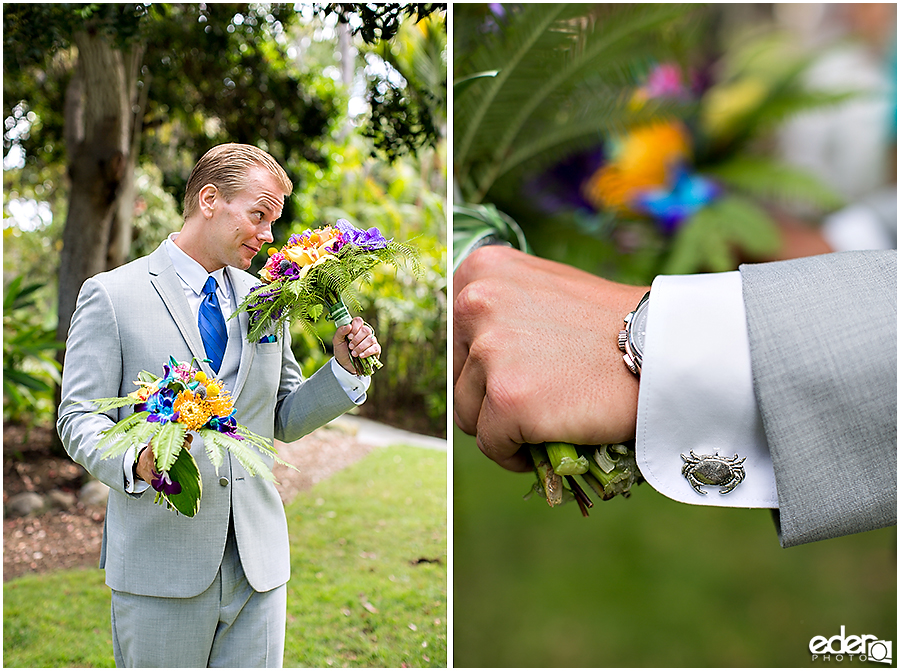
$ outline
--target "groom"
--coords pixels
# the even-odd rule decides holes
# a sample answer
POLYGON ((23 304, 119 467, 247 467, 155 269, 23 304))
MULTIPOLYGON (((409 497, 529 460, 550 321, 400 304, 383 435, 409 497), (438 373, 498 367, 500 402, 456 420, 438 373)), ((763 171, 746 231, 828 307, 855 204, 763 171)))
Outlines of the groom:
POLYGON ((179 361, 199 360, 205 373, 222 381, 234 400, 237 421, 259 435, 288 442, 297 439, 365 401, 369 378, 354 376, 350 354, 366 358, 381 353, 375 336, 359 317, 334 333, 334 360, 305 380, 291 351, 290 334, 249 342, 247 314, 227 319, 259 280, 245 272, 262 246, 273 242, 271 229, 293 187, 282 167, 268 154, 250 145, 226 144, 212 148, 194 167, 186 187, 183 227, 147 256, 84 282, 68 334, 58 431, 69 455, 110 488, 100 559, 112 594, 112 636, 117 667, 280 667, 283 659, 286 611, 286 583, 290 575, 288 532, 283 505, 274 484, 250 475, 230 456, 217 472, 205 455, 201 438, 190 443, 205 486, 198 515, 188 519, 154 503, 152 445, 114 459, 102 459, 95 448, 101 432, 129 413, 128 408, 92 415, 88 399, 128 395, 143 369, 159 374, 170 356, 179 361))

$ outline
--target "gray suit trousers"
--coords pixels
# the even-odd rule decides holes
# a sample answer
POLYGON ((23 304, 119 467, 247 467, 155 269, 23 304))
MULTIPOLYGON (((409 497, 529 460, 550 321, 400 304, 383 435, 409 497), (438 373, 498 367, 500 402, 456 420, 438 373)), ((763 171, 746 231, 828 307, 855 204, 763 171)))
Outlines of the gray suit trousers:
POLYGON ((286 618, 286 584, 264 593, 255 591, 248 582, 243 570, 232 528, 229 532, 222 563, 217 576, 210 587, 198 596, 180 599, 137 595, 113 590, 111 601, 111 616, 114 656, 118 668, 280 668, 283 664, 286 618), (153 635, 135 636, 133 632, 145 632, 153 635))

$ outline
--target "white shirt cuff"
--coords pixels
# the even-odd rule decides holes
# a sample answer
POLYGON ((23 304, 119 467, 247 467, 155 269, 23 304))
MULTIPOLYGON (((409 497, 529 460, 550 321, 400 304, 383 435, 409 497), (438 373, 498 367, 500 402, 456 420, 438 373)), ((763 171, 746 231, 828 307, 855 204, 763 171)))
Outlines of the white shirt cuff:
POLYGON ((740 273, 736 272, 686 276, 660 276, 653 282, 648 308, 648 319, 639 395, 636 448, 638 465, 647 482, 663 495, 684 503, 733 507, 776 508, 778 504, 773 467, 754 393, 740 273), (730 493, 720 494, 718 485, 699 485, 706 494, 697 493, 681 470, 693 455, 716 455, 742 462, 745 478, 730 493))
POLYGON ((371 380, 371 376, 358 376, 347 371, 333 358, 331 360, 331 368, 335 377, 342 388, 354 404, 358 405, 362 405, 367 398, 366 393, 369 387, 371 380))
POLYGON ((150 487, 149 483, 139 479, 134 478, 133 473, 133 467, 136 461, 136 451, 134 447, 129 447, 124 456, 123 461, 123 465, 125 480, 125 492, 131 494, 137 494, 141 493, 150 487))

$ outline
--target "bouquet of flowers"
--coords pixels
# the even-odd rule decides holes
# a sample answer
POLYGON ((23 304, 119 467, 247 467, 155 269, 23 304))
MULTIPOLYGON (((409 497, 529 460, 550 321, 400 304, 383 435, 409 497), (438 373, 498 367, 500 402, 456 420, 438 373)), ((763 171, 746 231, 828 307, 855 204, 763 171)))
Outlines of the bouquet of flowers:
MULTIPOLYGON (((364 231, 354 227, 348 220, 340 219, 335 224, 293 235, 280 250, 270 249, 268 262, 259 273, 264 282, 252 290, 238 308, 237 312, 246 311, 250 318, 248 338, 255 342, 271 331, 282 332, 288 322, 298 321, 311 330, 311 324, 326 312, 338 327, 350 323, 351 318, 343 299, 347 289, 358 279, 366 276, 373 267, 382 262, 397 266, 401 258, 410 259, 417 270, 415 257, 411 247, 386 239, 375 226, 364 231)), ((351 358, 358 375, 370 375, 382 365, 377 357, 351 358)))
POLYGON ((222 464, 227 449, 250 474, 272 481, 275 477, 259 453, 272 457, 278 462, 290 466, 275 454, 271 442, 236 422, 234 405, 229 393, 218 380, 208 377, 191 363, 180 363, 171 357, 163 367, 163 378, 143 370, 135 383, 139 389, 124 397, 96 399, 88 402, 97 406, 96 413, 131 405, 135 406, 135 412, 106 430, 97 446, 105 459, 120 456, 133 446, 137 450, 150 443, 155 457, 152 486, 157 492, 155 502, 192 518, 199 510, 202 487, 198 466, 189 449, 183 449, 188 432, 195 432, 202 437, 207 455, 217 470, 222 464))

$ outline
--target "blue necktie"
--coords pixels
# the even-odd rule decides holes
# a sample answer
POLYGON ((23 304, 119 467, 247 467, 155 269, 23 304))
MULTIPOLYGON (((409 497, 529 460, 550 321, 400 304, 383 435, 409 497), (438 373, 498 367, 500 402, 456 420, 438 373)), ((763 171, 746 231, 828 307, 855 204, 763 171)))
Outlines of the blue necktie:
POLYGON ((216 294, 217 282, 211 275, 203 287, 204 298, 199 308, 198 324, 207 356, 210 361, 211 367, 215 373, 219 371, 225 351, 227 340, 227 333, 224 318, 216 294))

